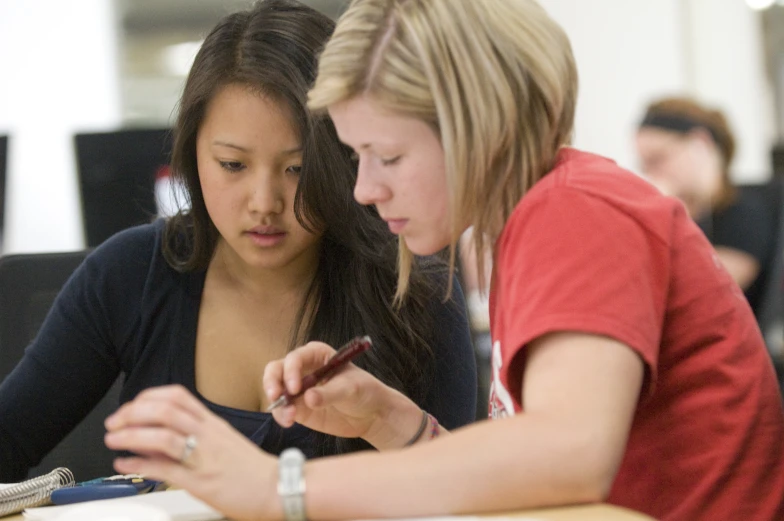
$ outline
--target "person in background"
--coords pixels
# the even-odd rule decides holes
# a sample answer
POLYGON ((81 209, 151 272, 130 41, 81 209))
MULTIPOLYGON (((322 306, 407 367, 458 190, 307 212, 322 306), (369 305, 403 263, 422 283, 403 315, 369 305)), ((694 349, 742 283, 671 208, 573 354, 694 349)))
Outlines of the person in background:
MULTIPOLYGON (((141 472, 186 489, 235 519, 361 519, 511 511, 533 507, 605 501, 649 514, 660 521, 784 520, 784 415, 773 368, 751 310, 728 272, 715 261, 712 247, 679 202, 607 159, 570 147, 577 96, 577 70, 567 35, 534 0, 353 0, 321 55, 317 79, 308 97, 312 111, 328 110, 342 141, 354 149, 359 161, 354 197, 361 203, 375 207, 413 255, 428 255, 448 247, 454 259, 458 238, 472 225, 480 274, 486 244, 493 244, 490 309, 493 350, 492 420, 447 433, 432 419, 419 431, 422 412, 415 403, 389 400, 395 392, 358 367, 350 366, 273 415, 281 425, 304 424, 330 433, 344 428, 349 420, 363 426, 353 432, 386 451, 310 460, 291 450, 278 460, 249 446, 185 391, 171 386, 148 390, 107 420, 107 446, 137 454, 114 462, 118 472, 141 472), (183 462, 183 449, 190 438, 199 445, 183 462)), ((303 376, 321 366, 335 349, 313 341, 267 366, 263 383, 269 399, 301 390, 303 376)), ((410 291, 407 256, 402 256, 397 295, 410 291)))
POLYGON ((262 386, 263 367, 298 345, 315 339, 339 345, 358 335, 370 335, 375 346, 356 362, 395 391, 384 397, 406 403, 411 400, 453 429, 475 420, 476 368, 460 285, 452 283, 452 299, 442 299, 449 281, 445 263, 424 259, 412 266, 412 291, 394 301, 398 241, 375 210, 358 204, 351 197, 357 169, 350 150, 340 143, 329 117, 309 114, 305 98, 316 72, 316 55, 334 29, 334 22, 319 12, 292 0, 267 0, 223 18, 209 34, 196 57, 185 86, 174 131, 172 174, 187 189, 189 211, 117 234, 92 253, 65 286, 24 358, 0 386, 0 482, 18 481, 88 413, 122 372, 125 377, 121 400, 126 403, 147 387, 179 383, 251 445, 275 455, 292 446, 313 457, 348 452, 370 447, 363 439, 321 434, 300 425, 283 430, 265 410, 270 402, 262 386))
POLYGON ((732 186, 730 175, 730 169, 735 152, 735 139, 723 113, 705 106, 690 98, 672 97, 655 101, 648 106, 636 134, 636 148, 643 174, 665 194, 675 196, 683 202, 689 213, 714 246, 719 260, 743 290, 756 315, 773 261, 777 230, 763 201, 732 186))

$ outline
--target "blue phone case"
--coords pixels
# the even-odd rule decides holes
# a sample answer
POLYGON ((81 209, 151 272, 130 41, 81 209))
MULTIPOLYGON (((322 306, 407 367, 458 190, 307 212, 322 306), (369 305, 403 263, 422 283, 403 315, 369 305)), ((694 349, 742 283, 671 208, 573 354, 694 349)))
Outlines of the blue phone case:
POLYGON ((54 505, 63 505, 87 501, 125 497, 155 491, 163 482, 145 479, 137 475, 119 475, 106 478, 101 478, 79 483, 72 487, 61 488, 53 491, 50 499, 54 505))
POLYGON ((137 495, 139 491, 133 484, 99 484, 95 485, 76 486, 58 489, 52 492, 51 497, 52 503, 56 505, 63 505, 95 500, 115 498, 137 495))

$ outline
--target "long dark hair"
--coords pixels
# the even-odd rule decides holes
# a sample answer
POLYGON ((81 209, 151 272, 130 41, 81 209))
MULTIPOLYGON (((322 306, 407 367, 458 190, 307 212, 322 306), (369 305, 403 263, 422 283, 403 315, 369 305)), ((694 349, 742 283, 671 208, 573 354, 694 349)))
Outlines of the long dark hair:
MULTIPOLYGON (((443 265, 433 260, 420 262, 412 277, 411 289, 401 307, 394 304, 398 243, 374 209, 360 205, 352 198, 357 169, 350 150, 339 142, 333 123, 325 116, 313 116, 306 108, 307 90, 315 79, 317 55, 333 31, 334 23, 324 14, 292 0, 262 0, 251 9, 226 16, 207 37, 197 55, 185 86, 174 131, 172 175, 185 186, 191 207, 168 220, 164 238, 164 254, 169 265, 182 272, 206 270, 212 258, 219 235, 207 211, 202 194, 197 170, 196 139, 208 103, 218 90, 228 84, 241 84, 288 105, 303 143, 303 164, 295 202, 295 213, 302 226, 323 233, 318 268, 292 332, 291 347, 300 339, 319 340, 337 346, 357 335, 370 334, 375 347, 356 362, 382 381, 417 401, 423 399, 435 365, 429 343, 433 329, 427 302, 437 301, 444 289, 433 286, 431 272, 442 271, 443 265)), ((318 434, 317 450, 325 455, 368 447, 362 440, 349 440, 318 434)))

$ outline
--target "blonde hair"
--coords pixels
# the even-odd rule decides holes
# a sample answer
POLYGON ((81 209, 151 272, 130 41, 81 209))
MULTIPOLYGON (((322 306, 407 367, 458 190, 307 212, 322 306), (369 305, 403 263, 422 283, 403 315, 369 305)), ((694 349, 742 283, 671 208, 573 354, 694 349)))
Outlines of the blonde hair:
MULTIPOLYGON (((309 106, 314 112, 365 94, 386 110, 422 120, 432 126, 440 137, 445 155, 446 175, 451 211, 450 271, 454 270, 456 244, 465 224, 473 225, 480 275, 484 268, 484 252, 500 235, 506 221, 524 194, 553 167, 559 147, 570 143, 577 93, 577 73, 570 44, 564 32, 534 0, 354 0, 340 20, 320 59, 316 82, 309 94, 309 106)), ((400 300, 406 292, 413 257, 401 240, 396 299, 400 300)))

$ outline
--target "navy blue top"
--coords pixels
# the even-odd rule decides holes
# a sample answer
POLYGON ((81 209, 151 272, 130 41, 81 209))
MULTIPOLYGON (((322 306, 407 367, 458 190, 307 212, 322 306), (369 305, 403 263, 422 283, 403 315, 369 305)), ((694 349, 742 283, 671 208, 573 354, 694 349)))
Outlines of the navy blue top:
MULTIPOLYGON (((22 360, 0 385, 0 483, 22 479, 102 398, 121 372, 125 378, 120 400, 126 402, 148 387, 177 383, 187 388, 212 410, 269 453, 278 454, 288 446, 297 446, 311 457, 315 454, 310 430, 300 425, 283 430, 268 413, 240 410, 211 403, 198 393, 195 386, 195 346, 198 316, 206 272, 179 273, 169 266, 161 253, 163 220, 127 230, 114 236, 91 253, 63 287, 32 345, 28 346, 22 360)), ((475 419, 477 385, 475 362, 462 293, 456 285, 453 302, 441 303, 442 290, 433 297, 434 324, 439 325, 431 343, 438 369, 434 381, 422 382, 429 391, 420 406, 434 415, 448 430, 470 423, 475 419)))

